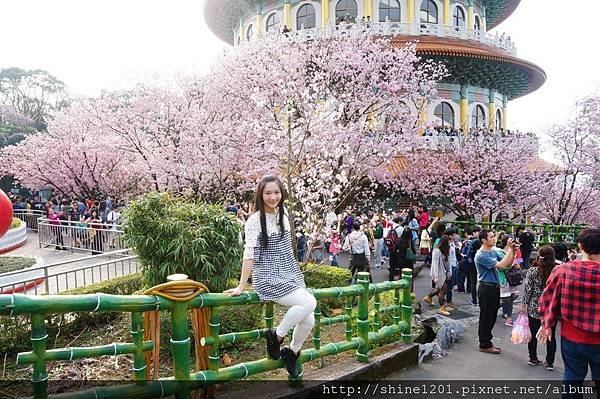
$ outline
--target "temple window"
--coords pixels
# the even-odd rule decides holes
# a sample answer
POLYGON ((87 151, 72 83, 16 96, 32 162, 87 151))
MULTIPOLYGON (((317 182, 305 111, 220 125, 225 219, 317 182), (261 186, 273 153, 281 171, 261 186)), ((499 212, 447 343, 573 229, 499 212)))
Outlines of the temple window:
POLYGON ((382 22, 390 21, 393 22, 401 22, 401 11, 400 4, 398 0, 380 0, 379 7, 379 21, 382 22))
POLYGON ((481 30, 481 23, 480 18, 479 16, 475 16, 474 29, 477 30, 481 30))
POLYGON ((311 4, 303 4, 298 10, 296 17, 296 27, 299 31, 299 29, 311 29, 316 27, 316 12, 315 7, 311 4))
POLYGON ((472 127, 477 128, 485 128, 485 112, 484 108, 480 105, 476 105, 473 112, 472 117, 472 127))
POLYGON ((453 17, 453 25, 456 27, 460 28, 464 28, 466 25, 466 21, 465 14, 464 10, 460 7, 456 6, 454 10, 453 17))
POLYGON ((454 111, 452 107, 449 103, 444 101, 438 104, 435 109, 434 112, 435 119, 435 123, 437 127, 448 128, 455 128, 455 116, 454 111))
POLYGON ((499 108, 496 112, 496 122, 495 120, 496 126, 496 130, 499 131, 502 129, 503 123, 503 117, 502 112, 499 108))
POLYGON ((438 24, 438 8, 436 4, 433 0, 423 0, 420 9, 421 23, 427 23, 438 24))
POLYGON ((266 24, 266 32, 273 31, 279 31, 280 27, 280 18, 278 13, 272 13, 267 17, 266 24))
POLYGON ((342 22, 351 23, 355 23, 357 19, 358 15, 358 6, 355 0, 339 0, 336 5, 336 25, 342 22))

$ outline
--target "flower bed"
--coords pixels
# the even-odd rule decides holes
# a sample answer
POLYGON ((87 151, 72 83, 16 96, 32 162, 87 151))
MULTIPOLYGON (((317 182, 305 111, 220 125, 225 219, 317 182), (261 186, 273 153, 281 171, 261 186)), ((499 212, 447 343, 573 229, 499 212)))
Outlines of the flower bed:
POLYGON ((19 220, 18 226, 16 222, 12 225, 17 225, 17 227, 12 228, 12 227, 8 230, 4 236, 0 237, 0 254, 9 252, 26 244, 27 240, 27 233, 26 224, 19 220))
POLYGON ((0 274, 0 294, 9 294, 22 292, 35 287, 41 284, 45 281, 44 274, 44 269, 39 268, 45 265, 43 259, 39 257, 35 257, 33 260, 33 265, 26 267, 18 272, 13 271, 0 274))

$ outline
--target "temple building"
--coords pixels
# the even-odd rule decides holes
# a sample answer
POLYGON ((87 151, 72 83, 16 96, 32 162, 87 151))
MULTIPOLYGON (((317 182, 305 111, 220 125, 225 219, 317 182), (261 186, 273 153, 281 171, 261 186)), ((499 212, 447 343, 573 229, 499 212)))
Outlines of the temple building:
POLYGON ((476 128, 492 129, 496 131, 510 129, 508 105, 509 101, 537 90, 546 80, 545 72, 537 65, 517 57, 516 45, 509 36, 494 29, 511 15, 521 0, 205 0, 204 11, 206 22, 211 30, 226 43, 237 45, 261 35, 285 35, 308 40, 357 24, 363 29, 369 29, 373 34, 391 37, 392 46, 417 41, 417 54, 423 58, 442 61, 448 67, 449 75, 437 86, 438 97, 418 110, 429 125, 466 131, 476 128))

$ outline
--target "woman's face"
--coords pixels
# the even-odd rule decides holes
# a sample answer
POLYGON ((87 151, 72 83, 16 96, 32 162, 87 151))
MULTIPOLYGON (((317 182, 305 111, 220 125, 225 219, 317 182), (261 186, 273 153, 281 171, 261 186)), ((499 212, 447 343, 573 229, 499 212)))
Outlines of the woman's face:
POLYGON ((275 209, 279 204, 281 200, 282 196, 281 190, 276 182, 268 182, 265 186, 262 197, 263 201, 267 207, 271 210, 275 209))

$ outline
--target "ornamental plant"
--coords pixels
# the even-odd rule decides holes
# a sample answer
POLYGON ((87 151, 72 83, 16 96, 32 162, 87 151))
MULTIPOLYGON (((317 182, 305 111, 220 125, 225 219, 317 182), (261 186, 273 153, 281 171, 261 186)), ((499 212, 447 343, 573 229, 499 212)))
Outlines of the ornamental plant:
POLYGON ((152 286, 167 282, 167 275, 178 273, 187 274, 189 278, 207 285, 211 292, 220 292, 229 287, 229 282, 239 276, 243 248, 239 237, 241 226, 233 214, 225 211, 219 206, 194 201, 169 193, 152 192, 132 201, 129 207, 124 213, 124 239, 127 245, 134 247, 142 265, 143 279, 146 286, 152 286))

